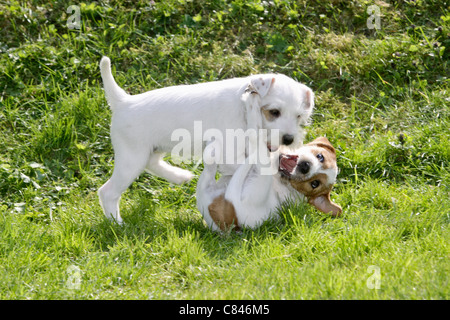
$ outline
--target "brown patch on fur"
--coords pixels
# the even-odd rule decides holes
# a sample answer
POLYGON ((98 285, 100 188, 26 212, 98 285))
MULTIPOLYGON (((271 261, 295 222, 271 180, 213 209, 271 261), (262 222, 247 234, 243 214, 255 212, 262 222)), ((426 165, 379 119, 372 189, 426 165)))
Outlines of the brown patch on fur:
POLYGON ((231 202, 225 199, 224 195, 221 195, 216 198, 213 201, 208 207, 209 212, 211 217, 216 224, 222 231, 226 231, 232 229, 236 230, 236 231, 240 230, 234 206, 231 202))
POLYGON ((314 206, 320 211, 331 215, 336 217, 340 216, 342 212, 342 208, 338 205, 330 200, 330 193, 327 193, 314 198, 308 199, 309 203, 314 206))
POLYGON ((320 137, 307 144, 307 146, 310 146, 314 148, 312 148, 312 152, 316 157, 321 152, 324 157, 324 161, 322 164, 322 168, 324 169, 328 169, 332 168, 337 169, 336 156, 336 152, 334 148, 328 140, 328 139, 324 137, 320 137))
POLYGON ((306 145, 315 146, 313 145, 320 147, 320 148, 324 148, 330 151, 335 156, 336 156, 336 152, 335 149, 326 137, 319 137, 306 145))
POLYGON ((271 114, 271 112, 269 112, 273 109, 270 109, 270 110, 263 107, 262 110, 262 112, 267 121, 271 122, 277 120, 275 119, 279 118, 271 114))
POLYGON ((321 173, 316 175, 305 181, 301 181, 294 179, 289 180, 292 187, 302 194, 305 195, 308 200, 308 203, 312 205, 317 209, 325 213, 330 214, 334 216, 339 216, 342 212, 342 208, 338 205, 330 200, 330 195, 333 185, 328 183, 328 179, 327 174, 321 173), (319 180, 320 182, 319 186, 312 189, 311 182, 315 180, 319 180))
POLYGON ((328 184, 328 177, 325 173, 321 173, 314 176, 309 179, 304 181, 300 181, 295 179, 290 179, 289 181, 292 187, 302 194, 305 195, 308 199, 314 197, 324 194, 329 193, 333 186, 328 184), (316 188, 312 189, 311 182, 315 180, 320 180, 320 185, 316 188))
POLYGON ((327 149, 320 147, 313 147, 312 146, 311 151, 314 156, 318 156, 317 155, 322 153, 324 160, 321 164, 321 169, 325 170, 328 169, 337 169, 336 156, 334 153, 332 153, 327 149))

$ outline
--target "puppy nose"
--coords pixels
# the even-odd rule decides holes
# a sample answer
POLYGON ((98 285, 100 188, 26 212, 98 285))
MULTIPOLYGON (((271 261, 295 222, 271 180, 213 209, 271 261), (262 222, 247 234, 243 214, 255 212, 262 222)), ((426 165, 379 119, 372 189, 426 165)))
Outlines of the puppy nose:
POLYGON ((310 169, 311 163, 307 161, 301 161, 298 165, 298 167, 299 171, 303 174, 307 174, 308 173, 310 169))
POLYGON ((294 136, 289 134, 287 134, 283 136, 282 141, 284 145, 288 145, 292 144, 292 143, 294 140, 294 136))

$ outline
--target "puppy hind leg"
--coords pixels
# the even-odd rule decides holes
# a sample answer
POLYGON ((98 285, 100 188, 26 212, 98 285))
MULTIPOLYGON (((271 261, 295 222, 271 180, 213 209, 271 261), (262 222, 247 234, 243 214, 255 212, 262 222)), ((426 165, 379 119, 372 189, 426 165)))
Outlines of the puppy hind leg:
POLYGON ((196 199, 197 207, 204 219, 207 225, 213 230, 218 230, 218 228, 211 216, 209 210, 209 206, 213 201, 215 197, 221 193, 221 190, 219 190, 217 185, 216 178, 217 164, 204 164, 204 169, 201 174, 197 183, 196 192, 196 199))
POLYGON ((114 170, 112 176, 98 191, 100 203, 107 218, 113 220, 122 225, 122 219, 120 215, 119 204, 121 195, 138 176, 143 171, 148 158, 146 154, 141 153, 130 156, 122 156, 116 152, 114 170))
POLYGON ((203 164, 204 168, 197 183, 197 190, 204 190, 209 192, 213 191, 217 189, 216 175, 218 167, 217 159, 221 159, 223 143, 221 140, 216 140, 216 141, 208 143, 203 153, 203 164))
MULTIPOLYGON (((218 165, 215 161, 210 155, 206 154, 206 148, 203 157, 203 164, 204 168, 198 180, 197 185, 197 199, 202 198, 208 198, 208 201, 212 201, 213 198, 220 194, 225 192, 225 184, 216 182, 216 176, 218 168, 218 165)), ((213 155, 218 154, 220 155, 220 150, 215 150, 213 155)))
POLYGON ((165 179, 172 183, 179 184, 190 181, 194 176, 190 171, 173 166, 169 164, 163 160, 163 154, 158 153, 151 154, 147 164, 145 170, 152 174, 156 175, 165 179))
POLYGON ((105 215, 109 220, 117 222, 117 223, 122 225, 123 221, 120 215, 120 211, 119 206, 120 196, 122 192, 115 191, 114 182, 115 179, 110 178, 102 187, 99 188, 98 193, 100 204, 102 208, 105 215))

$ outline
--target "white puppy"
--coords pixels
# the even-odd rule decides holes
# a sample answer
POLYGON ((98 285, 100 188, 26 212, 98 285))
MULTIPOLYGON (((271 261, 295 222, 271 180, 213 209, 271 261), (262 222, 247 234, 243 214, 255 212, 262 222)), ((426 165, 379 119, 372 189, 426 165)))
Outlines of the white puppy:
MULTIPOLYGON (((226 230, 233 227, 237 228, 244 227, 254 228, 276 214, 276 210, 288 199, 294 200, 300 198, 307 201, 321 211, 337 216, 342 212, 342 208, 330 200, 330 193, 338 171, 335 150, 326 137, 321 137, 308 144, 288 154, 280 154, 276 152, 271 154, 271 165, 276 167, 278 173, 271 175, 262 173, 262 165, 251 161, 241 164, 233 176, 222 176, 217 183, 215 179, 217 164, 207 164, 208 154, 204 154, 205 166, 197 185, 197 206, 209 227, 214 230, 226 230)), ((250 104, 259 104, 258 94, 254 94, 246 100, 250 104)), ((261 149, 261 141, 258 141, 261 149)))
MULTIPOLYGON (((172 136, 174 130, 183 129, 194 136, 194 122, 201 121, 202 134, 210 128, 224 132, 228 129, 238 130, 253 127, 255 123, 268 130, 267 136, 278 130, 279 140, 267 142, 268 149, 275 150, 281 145, 296 144, 302 140, 300 126, 306 124, 314 106, 314 98, 311 89, 282 74, 267 74, 199 84, 167 87, 135 95, 129 95, 116 84, 111 72, 110 59, 104 56, 100 63, 100 68, 107 100, 112 110, 111 137, 115 155, 114 171, 111 177, 98 191, 100 202, 106 216, 121 224, 122 220, 119 211, 120 196, 128 187, 144 170, 178 184, 188 181, 193 177, 191 172, 168 164, 163 159, 164 154, 171 151, 178 141, 173 141, 172 136), (247 89, 259 94, 262 102, 258 115, 259 119, 252 118, 247 112, 246 106, 240 98, 247 89)), ((225 163, 218 170, 226 174, 232 174, 238 167, 236 163, 225 163)), ((236 150, 245 157, 246 150, 236 150)), ((201 140, 203 148, 206 142, 201 140)), ((197 157, 202 155, 201 149, 197 157)))

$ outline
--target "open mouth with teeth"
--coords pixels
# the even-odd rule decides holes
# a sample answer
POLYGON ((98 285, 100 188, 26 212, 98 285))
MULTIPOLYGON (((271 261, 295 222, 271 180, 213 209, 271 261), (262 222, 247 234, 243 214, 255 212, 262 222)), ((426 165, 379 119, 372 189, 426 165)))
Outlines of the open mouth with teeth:
POLYGON ((282 154, 279 159, 279 171, 286 177, 290 177, 294 172, 297 166, 298 159, 298 155, 294 155, 282 154))

